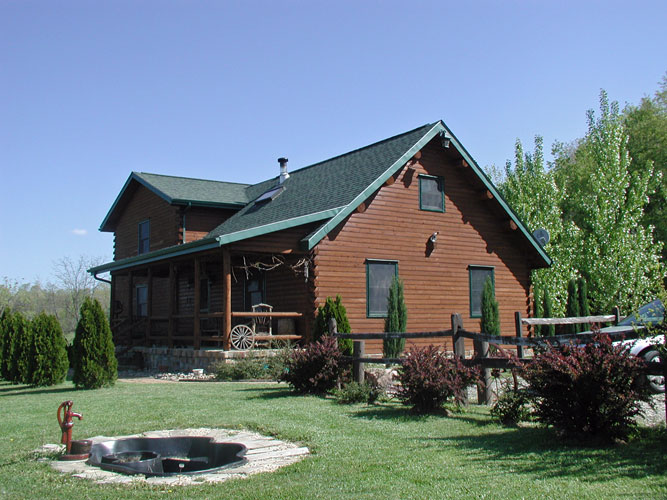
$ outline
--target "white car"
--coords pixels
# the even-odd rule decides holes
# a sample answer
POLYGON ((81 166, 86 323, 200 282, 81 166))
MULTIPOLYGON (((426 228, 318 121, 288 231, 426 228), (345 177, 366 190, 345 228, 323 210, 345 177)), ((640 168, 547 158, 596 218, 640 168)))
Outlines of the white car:
MULTIPOLYGON (((643 329, 647 326, 658 324, 664 322, 665 306, 660 300, 656 300, 641 307, 636 313, 629 316, 621 321, 615 326, 602 328, 601 331, 611 333, 633 327, 639 329, 643 329)), ((630 347, 630 354, 644 358, 648 363, 659 362, 661 358, 659 353, 656 349, 655 344, 665 342, 664 335, 655 336, 623 341, 623 344, 630 347)), ((651 390, 656 393, 660 393, 665 392, 665 379, 664 375, 647 375, 646 378, 651 390)))

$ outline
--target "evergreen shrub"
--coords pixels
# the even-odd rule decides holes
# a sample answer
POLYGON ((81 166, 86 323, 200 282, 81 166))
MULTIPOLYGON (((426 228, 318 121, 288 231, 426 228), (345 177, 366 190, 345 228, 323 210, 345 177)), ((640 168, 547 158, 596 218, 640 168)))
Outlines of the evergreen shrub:
POLYGON ((343 385, 342 389, 333 389, 333 396, 339 404, 374 403, 378 399, 382 392, 374 378, 360 383, 351 381, 343 385))
MULTIPOLYGON (((394 277, 391 284, 388 295, 387 316, 385 320, 384 331, 387 333, 405 333, 407 326, 407 309, 404 298, 404 289, 403 282, 398 277, 394 277)), ((402 353, 405 347, 405 338, 391 338, 387 339, 383 339, 383 356, 389 358, 398 358, 402 353)))
POLYGON ((337 385, 341 377, 343 369, 342 360, 342 353, 335 338, 331 336, 323 336, 320 340, 310 343, 305 348, 292 351, 286 361, 285 370, 281 379, 289 384, 297 392, 302 393, 325 394, 337 385))
POLYGON ((10 326, 12 333, 8 367, 8 380, 13 383, 17 384, 22 383, 30 383, 30 371, 31 367, 30 360, 30 351, 32 339, 30 324, 23 314, 15 311, 12 315, 10 326))
POLYGON ((98 300, 87 297, 82 304, 73 344, 74 360, 74 369, 73 382, 77 388, 93 389, 113 385, 117 377, 117 363, 111 330, 107 319, 98 300))
POLYGON ((66 347, 66 342, 60 324, 55 316, 41 313, 31 321, 32 335, 32 343, 30 351, 32 366, 30 384, 37 386, 49 386, 61 383, 65 380, 69 366, 66 347))
POLYGON ((498 303, 495 296, 493 280, 489 277, 486 278, 483 289, 481 305, 481 312, 482 314, 480 328, 481 326, 481 332, 490 335, 500 335, 500 329, 499 310, 498 303))
MULTIPOLYGON (((543 303, 543 317, 548 318, 553 318, 553 309, 552 300, 548 290, 544 290, 543 303)), ((552 325, 542 325, 542 336, 555 336, 555 325, 551 324, 552 325)))
POLYGON ((620 345, 615 346, 608 335, 596 333, 592 342, 582 347, 570 345, 549 348, 524 365, 520 373, 528 384, 536 418, 541 423, 552 426, 564 437, 579 440, 591 440, 610 441, 627 438, 635 427, 634 417, 641 413, 640 402, 649 402, 650 392, 646 385, 638 383, 642 375, 643 360, 628 354, 628 347, 620 345))
POLYGON ((12 315, 9 308, 5 308, 0 316, 0 378, 7 380, 9 380, 9 367, 10 353, 13 334, 13 329, 11 324, 12 320, 12 315))
POLYGON ((465 389, 479 379, 479 372, 476 368, 466 367, 458 356, 450 357, 433 345, 427 347, 411 349, 399 367, 397 379, 400 383, 398 394, 399 399, 405 404, 412 406, 412 411, 416 413, 427 413, 442 409, 444 403, 453 398, 456 404, 460 405, 465 401, 465 389))
MULTIPOLYGON (((329 319, 333 317, 336 321, 338 333, 351 333, 351 328, 347 316, 346 310, 342 303, 341 295, 337 295, 335 299, 327 297, 324 304, 318 307, 313 330, 313 339, 317 341, 323 337, 329 335, 329 319)), ((353 351, 353 341, 350 339, 338 339, 338 345, 344 355, 352 355, 353 351)))
MULTIPOLYGON (((568 292, 566 310, 566 317, 578 317, 581 315, 580 310, 580 300, 578 288, 578 282, 574 279, 568 280, 568 292)), ((580 325, 576 324, 572 324, 568 325, 564 325, 566 333, 570 334, 574 334, 581 330, 580 325)))

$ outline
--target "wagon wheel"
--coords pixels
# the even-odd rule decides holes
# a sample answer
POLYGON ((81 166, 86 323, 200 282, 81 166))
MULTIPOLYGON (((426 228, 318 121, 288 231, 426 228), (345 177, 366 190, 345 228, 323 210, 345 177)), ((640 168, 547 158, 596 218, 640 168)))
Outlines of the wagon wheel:
POLYGON ((238 350, 248 350, 253 348, 254 342, 254 333, 252 329, 246 325, 236 325, 231 331, 230 335, 231 339, 231 343, 234 348, 238 350))

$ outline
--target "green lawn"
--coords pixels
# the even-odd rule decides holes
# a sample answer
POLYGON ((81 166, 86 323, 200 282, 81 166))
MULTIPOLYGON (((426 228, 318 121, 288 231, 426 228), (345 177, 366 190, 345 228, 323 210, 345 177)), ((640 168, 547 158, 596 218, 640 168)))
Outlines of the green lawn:
POLYGON ((37 389, 0 383, 0 499, 51 498, 94 499, 173 498, 288 499, 341 498, 357 499, 514 498, 602 498, 667 499, 667 440, 664 432, 645 429, 640 440, 602 450, 560 445, 551 431, 536 428, 506 429, 491 422, 487 408, 472 405, 465 412, 448 417, 438 416, 415 417, 398 404, 341 406, 330 399, 293 396, 284 385, 229 383, 130 383, 120 381, 114 388, 91 391, 75 391, 69 382, 55 388, 37 389), (60 433, 55 414, 59 404, 68 399, 74 400, 74 411, 82 412, 85 420, 75 423, 74 440, 102 434, 110 436, 173 428, 202 427, 246 428, 304 444, 311 448, 312 456, 299 463, 273 472, 215 485, 167 487, 100 485, 54 472, 49 465, 30 460, 30 451, 43 444, 59 442, 60 433))

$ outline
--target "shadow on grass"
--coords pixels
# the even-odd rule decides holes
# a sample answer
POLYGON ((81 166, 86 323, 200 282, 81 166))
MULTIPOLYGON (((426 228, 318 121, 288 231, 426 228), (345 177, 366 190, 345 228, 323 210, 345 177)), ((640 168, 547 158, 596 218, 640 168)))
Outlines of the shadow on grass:
POLYGON ((14 386, 13 390, 9 388, 4 388, 0 389, 0 392, 4 392, 4 394, 0 394, 0 397, 9 397, 21 395, 44 394, 55 394, 68 392, 72 393, 78 391, 74 387, 42 388, 26 386, 27 385, 21 385, 17 386, 14 386))
POLYGON ((415 439, 425 447, 455 448, 460 450, 479 451, 479 455, 471 452, 467 460, 479 462, 488 468, 497 465, 500 470, 511 466, 513 473, 530 475, 532 477, 564 477, 582 480, 599 481, 621 477, 640 479, 650 476, 662 477, 662 484, 667 485, 667 460, 664 455, 664 450, 667 446, 667 438, 664 431, 653 429, 642 429, 639 438, 627 444, 612 445, 605 447, 585 447, 570 443, 563 443, 552 430, 543 428, 516 428, 476 434, 463 435, 440 438, 429 438, 415 439))
POLYGON ((298 394, 285 387, 268 388, 266 387, 249 387, 240 389, 239 388, 239 392, 247 392, 258 393, 249 397, 252 399, 257 399, 270 400, 274 399, 298 396, 298 394))
POLYGON ((421 414, 412 412, 409 407, 396 403, 378 403, 372 406, 362 409, 351 414, 353 417, 369 419, 389 420, 398 419, 402 421, 423 421, 433 417, 453 419, 466 422, 481 427, 494 424, 487 418, 476 418, 467 413, 465 409, 460 412, 455 409, 449 408, 443 408, 442 410, 432 413, 421 414))

